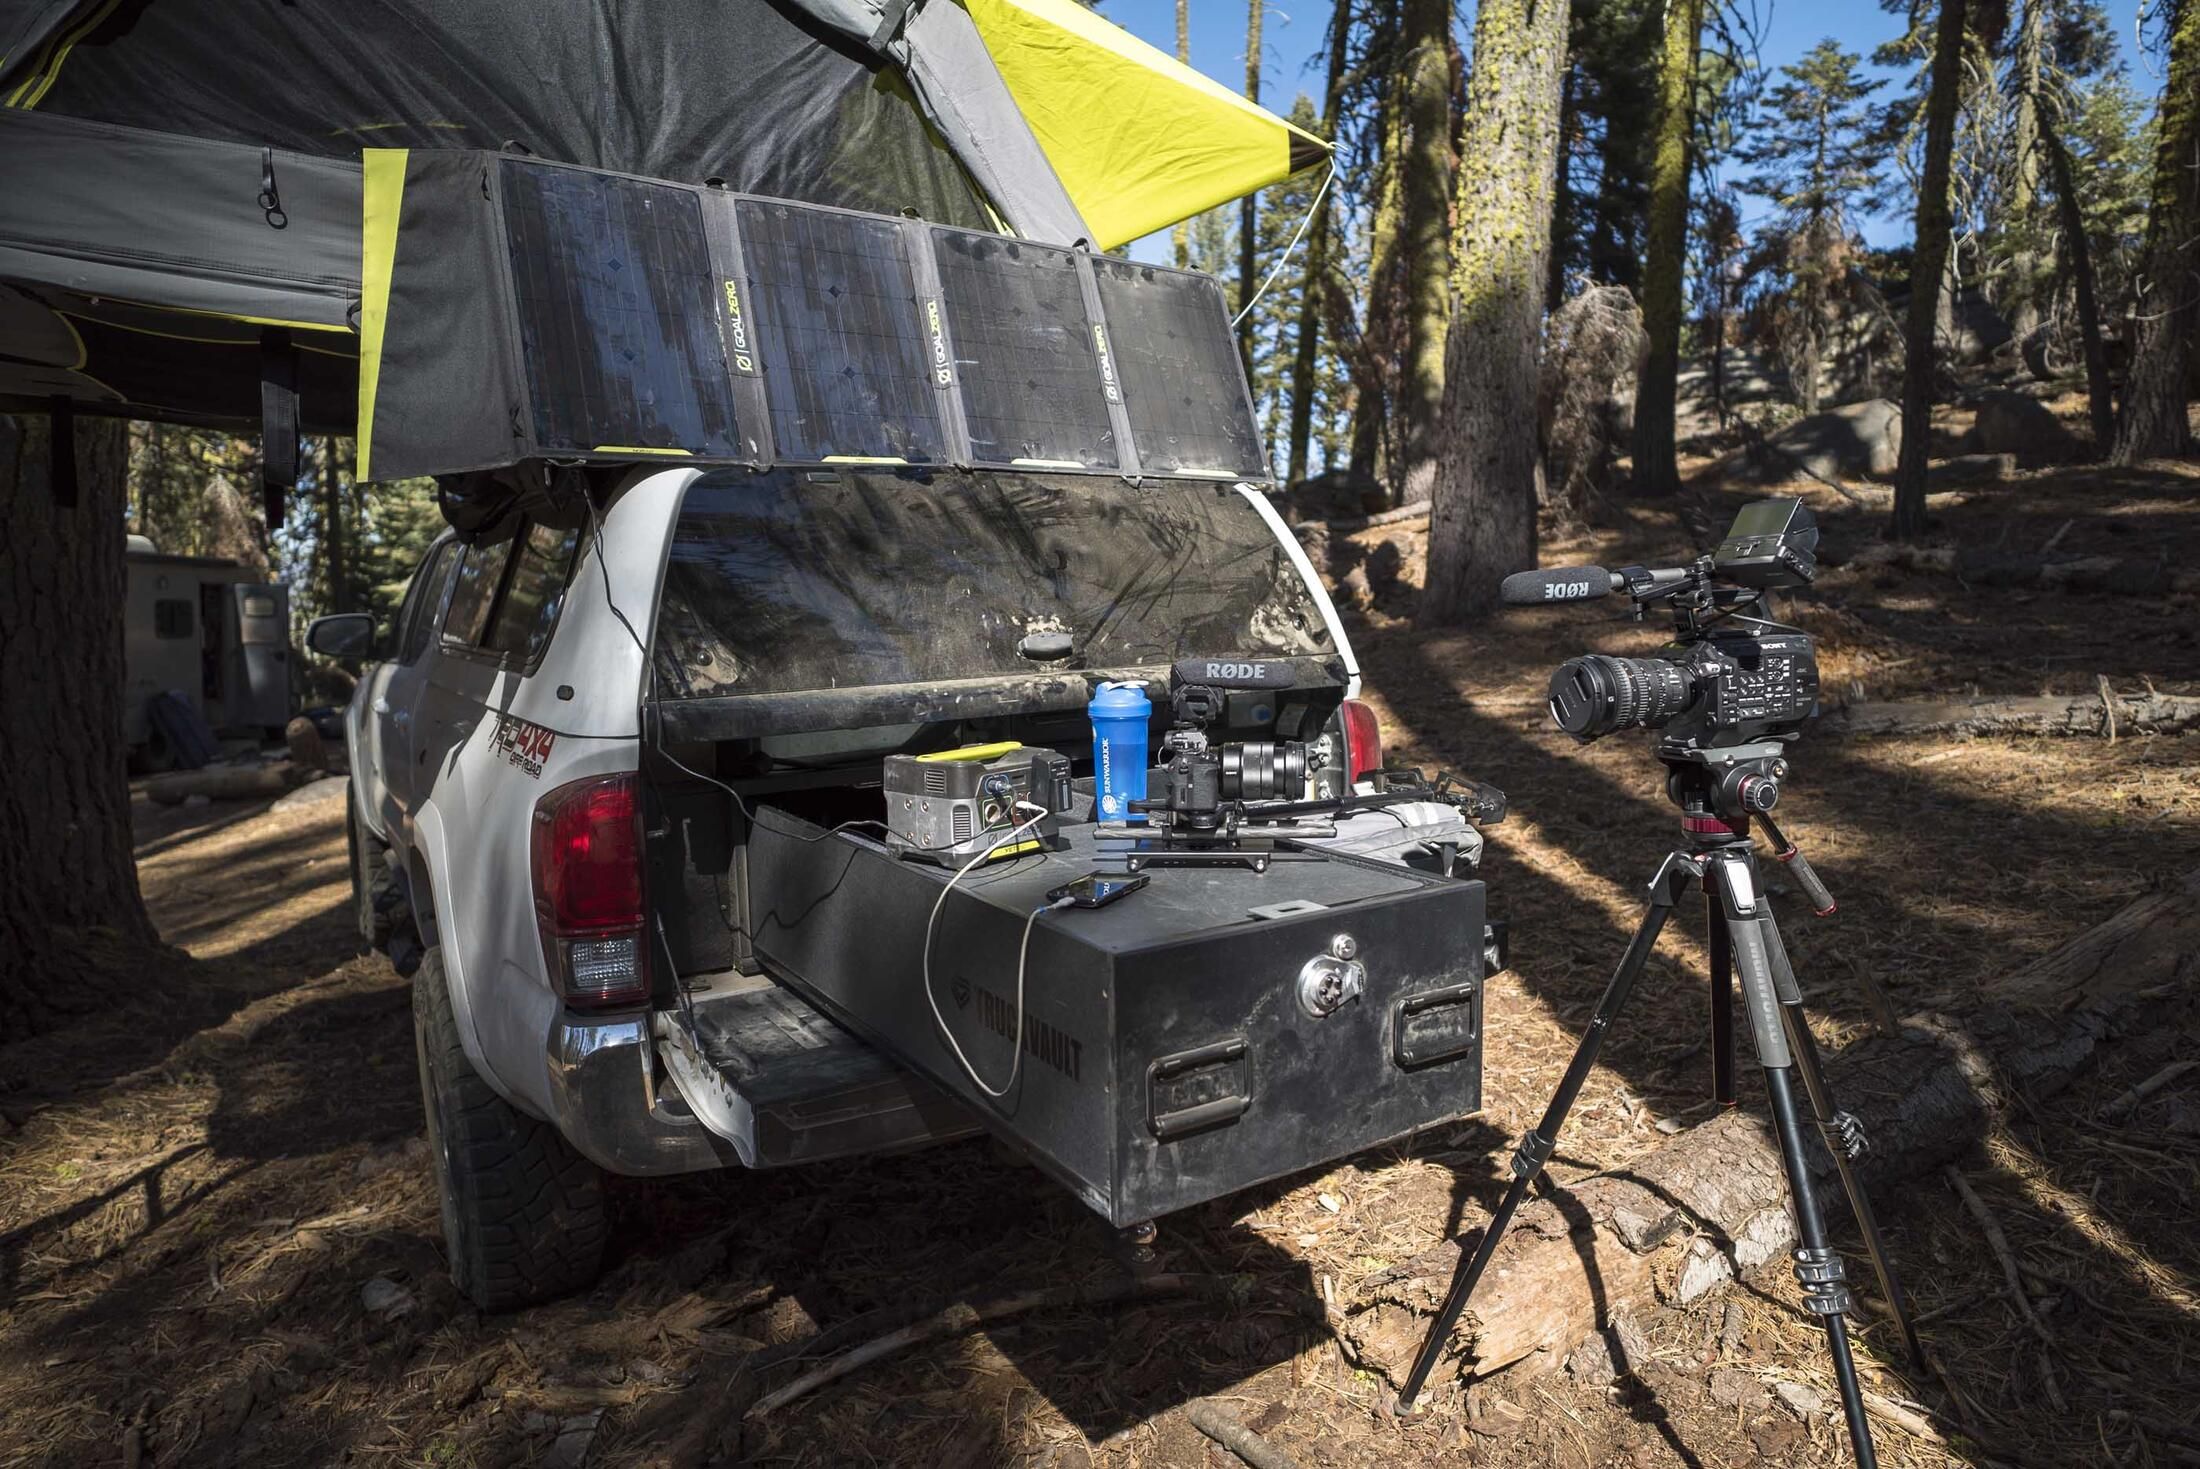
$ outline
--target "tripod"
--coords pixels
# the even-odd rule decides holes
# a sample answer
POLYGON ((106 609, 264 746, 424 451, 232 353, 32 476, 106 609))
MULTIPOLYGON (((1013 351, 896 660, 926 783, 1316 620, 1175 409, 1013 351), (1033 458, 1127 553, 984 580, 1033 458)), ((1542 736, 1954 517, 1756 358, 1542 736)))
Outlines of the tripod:
POLYGON ((1411 1407, 1521 1202, 1555 1151, 1558 1134, 1670 915, 1692 881, 1703 888, 1709 932, 1714 1096, 1722 1106, 1734 1103, 1732 991, 1737 976, 1759 1063, 1763 1070, 1798 1231, 1794 1268, 1809 1310, 1822 1320, 1858 1469, 1877 1467, 1845 1321, 1853 1306, 1841 1260, 1829 1247, 1804 1147, 1796 1087, 1798 1081, 1825 1139, 1879 1281, 1913 1362, 1924 1361, 1906 1302, 1853 1162, 1867 1145, 1859 1119, 1835 1107, 1804 1012, 1801 992, 1760 881, 1751 823, 1762 824, 1776 851, 1821 916, 1834 912, 1834 899, 1769 815, 1787 768, 1776 743, 1714 752, 1664 751, 1668 795, 1682 810, 1683 845, 1668 855, 1650 884, 1650 905, 1615 972, 1540 1123, 1522 1138, 1512 1160, 1513 1179, 1474 1252, 1462 1261, 1398 1396, 1401 1412, 1411 1407))

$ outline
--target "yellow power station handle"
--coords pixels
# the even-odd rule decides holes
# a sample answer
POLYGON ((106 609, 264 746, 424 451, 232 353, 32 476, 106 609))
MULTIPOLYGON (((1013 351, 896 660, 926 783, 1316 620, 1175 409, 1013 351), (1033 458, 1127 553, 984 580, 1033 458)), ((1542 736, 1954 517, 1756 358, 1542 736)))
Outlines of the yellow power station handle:
POLYGON ((988 761, 1024 747, 1021 742, 1012 740, 919 755, 914 758, 920 762, 973 761, 988 761))

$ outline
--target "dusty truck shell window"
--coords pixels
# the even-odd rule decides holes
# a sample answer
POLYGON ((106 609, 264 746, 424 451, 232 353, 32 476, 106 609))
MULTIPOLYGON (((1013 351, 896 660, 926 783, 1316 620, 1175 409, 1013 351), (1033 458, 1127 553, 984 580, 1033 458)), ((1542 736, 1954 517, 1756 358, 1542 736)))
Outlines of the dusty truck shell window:
POLYGON ((1323 655, 1336 651, 1319 607, 1258 511, 1232 486, 997 471, 829 471, 784 469, 705 473, 687 492, 671 548, 655 644, 659 696, 673 699, 870 687, 1030 674, 1017 645, 1031 629, 1067 629, 1075 652, 1056 669, 1152 668, 1192 654, 1323 655))

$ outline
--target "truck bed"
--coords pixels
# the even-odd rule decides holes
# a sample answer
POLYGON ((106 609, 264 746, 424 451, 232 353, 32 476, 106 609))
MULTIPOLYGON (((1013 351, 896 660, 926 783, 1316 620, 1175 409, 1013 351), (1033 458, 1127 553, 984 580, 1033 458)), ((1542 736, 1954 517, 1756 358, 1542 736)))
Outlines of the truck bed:
POLYGON ((828 1018, 803 998, 766 977, 729 972, 692 979, 687 1005, 658 1016, 658 1049, 679 1092, 702 1123, 728 1141, 746 1167, 763 1168, 817 1162, 857 1154, 899 1150, 973 1134, 979 1125, 962 1106, 828 1018))

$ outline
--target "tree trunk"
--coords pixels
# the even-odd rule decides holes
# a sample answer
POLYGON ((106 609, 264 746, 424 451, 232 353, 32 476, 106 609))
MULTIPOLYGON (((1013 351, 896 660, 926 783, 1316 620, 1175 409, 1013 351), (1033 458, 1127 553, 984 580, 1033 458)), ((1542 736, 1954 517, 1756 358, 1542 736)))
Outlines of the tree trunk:
POLYGON ((2091 247, 2086 231, 2071 162, 2054 121, 2044 121, 2039 135, 2053 174, 2066 256, 2069 264, 2083 347, 2095 459, 2105 458, 2113 442, 2115 422, 2114 402, 2101 326, 2091 247))
POLYGON ((1400 237, 1406 339, 1397 398, 1399 464, 1392 469, 1399 503, 1414 504, 1428 500, 1436 477, 1444 406, 1445 343, 1451 254, 1447 214, 1452 172, 1449 37, 1452 10, 1449 0, 1406 0, 1404 80, 1408 151, 1403 160, 1400 237))
POLYGON ((1927 105, 1926 152, 1916 220, 1911 289, 1905 335, 1906 357, 1902 405, 1902 444, 1897 468, 1892 532, 1897 539, 1914 539, 1925 533, 1927 480, 1936 355, 1935 330, 1952 229, 1950 197, 1951 163, 1965 29, 1965 0, 1941 0, 1927 105))
POLYGON ((1561 247, 1561 238, 1568 232, 1573 206, 1572 162, 1573 142, 1580 125, 1577 102, 1578 68, 1569 61, 1562 75, 1560 115, 1553 198, 1553 240, 1546 276, 1545 313, 1555 312, 1565 299, 1565 252, 1561 247))
POLYGON ((1418 616, 1425 626, 1457 622, 1493 608, 1503 574, 1532 565, 1536 547, 1535 501, 1537 365, 1556 158, 1560 84, 1568 32, 1565 0, 1483 0, 1477 13, 1470 94, 1461 152, 1475 166, 1460 170, 1454 259, 1455 307, 1450 327, 1443 397, 1443 454, 1432 501, 1427 576, 1418 616))
MULTIPOLYGON (((1303 480, 1307 474, 1322 320, 1326 314, 1324 298, 1331 285, 1329 265, 1332 207, 1328 194, 1323 194, 1308 227, 1299 315, 1295 334, 1287 456, 1286 485, 1303 480)), ((1333 18, 1323 110, 1323 135, 1334 140, 1340 115, 1341 94, 1350 36, 1352 13, 1349 3, 1340 3, 1333 18)))
POLYGON ((1683 304, 1682 287, 1686 251, 1696 59, 1703 14, 1703 0, 1666 0, 1643 276, 1642 305, 1646 352, 1636 394, 1633 450, 1633 488, 1639 496, 1667 497, 1679 492, 1675 437, 1676 392, 1683 304))
MULTIPOLYGON (((1240 350, 1249 381, 1253 375, 1257 325, 1250 308, 1258 283, 1258 191, 1247 194, 1241 202, 1239 240, 1240 288, 1237 306, 1242 317, 1237 329, 1240 350)), ((1245 94, 1248 101, 1258 103, 1260 95, 1262 48, 1263 0, 1248 0, 1248 21, 1246 51, 1245 94)))
POLYGON ((2133 359, 2111 458, 2118 465, 2193 452, 2193 442, 2186 412, 2188 354, 2200 325, 2200 0, 2183 0, 2170 29, 2168 80, 2161 97, 2157 121, 2160 130, 2149 209, 2148 250, 2133 359))
MULTIPOLYGON (((1176 59, 1185 66, 1190 66, 1189 0, 1176 0, 1176 59)), ((1173 233, 1175 267, 1185 271, 1191 268, 1191 221, 1187 219, 1176 223, 1173 233)))
POLYGON ((81 419, 60 455, 46 419, 0 417, 0 491, 8 530, 0 538, 0 703, 0 744, 9 766, 0 786, 0 1043, 39 1031, 105 997, 87 993, 77 978, 87 940, 150 946, 158 942, 141 900, 133 859, 123 741, 124 518, 127 436, 121 420, 81 419), (57 481, 74 504, 57 504, 57 481))
POLYGON ((2007 218, 2020 243, 2013 255, 2010 321, 2017 342, 2028 343, 2041 324, 2039 259, 2035 244, 2037 229, 2039 135, 2041 128, 2041 36, 2045 0, 2025 0, 2020 18, 2014 69, 2013 175, 2007 218))
POLYGON ((1375 478, 1380 463, 1389 480, 1389 500, 1399 501, 1394 407, 1398 383, 1394 368, 1400 310, 1400 247, 1407 132, 1403 74, 1392 72, 1376 131, 1382 143, 1376 206, 1369 226, 1370 262, 1361 348, 1382 389, 1371 398, 1362 393, 1353 429, 1352 468, 1355 477, 1375 478))
POLYGON ((351 611, 345 550, 345 524, 343 498, 339 480, 336 438, 330 436, 324 439, 322 463, 322 508, 321 547, 326 574, 327 612, 336 613, 351 611))

